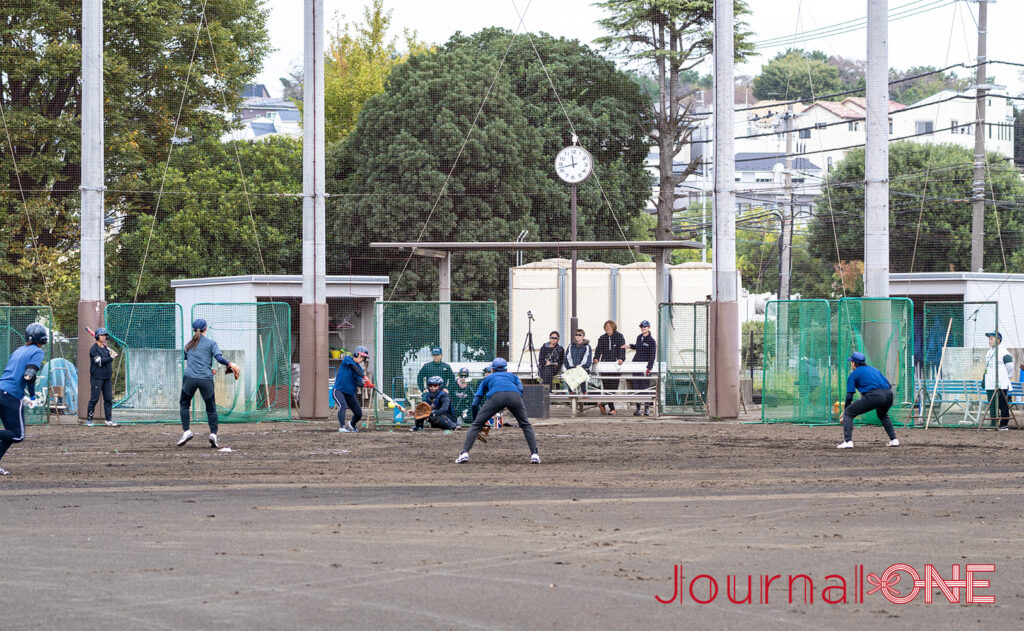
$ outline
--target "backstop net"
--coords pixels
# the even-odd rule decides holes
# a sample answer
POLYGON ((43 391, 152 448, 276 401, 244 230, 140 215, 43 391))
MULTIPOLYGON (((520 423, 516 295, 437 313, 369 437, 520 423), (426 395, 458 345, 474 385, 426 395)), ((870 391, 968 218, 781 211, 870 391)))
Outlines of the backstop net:
POLYGON ((50 332, 48 342, 43 347, 45 364, 36 385, 37 399, 41 398, 45 404, 32 409, 24 408, 25 420, 27 424, 42 424, 47 422, 52 397, 49 391, 48 364, 52 361, 54 337, 61 334, 53 330, 53 315, 49 306, 0 306, 0 354, 4 367, 12 352, 25 345, 25 331, 28 325, 34 323, 42 323, 50 332))
POLYGON ((994 302, 929 301, 924 303, 922 340, 922 380, 919 388, 920 422, 929 426, 960 427, 978 425, 979 417, 988 413, 988 400, 982 384, 986 368, 985 362, 989 346, 986 332, 999 331, 998 304, 994 302))
POLYGON ((830 416, 832 383, 830 378, 832 358, 831 308, 827 300, 786 300, 768 302, 765 313, 764 348, 762 395, 762 422, 789 422, 809 424, 825 424, 832 420, 830 416))
MULTIPOLYGON (((225 359, 238 365, 242 372, 236 381, 224 366, 216 364, 217 374, 214 378, 216 402, 220 422, 286 421, 292 419, 291 410, 291 313, 289 304, 281 302, 261 302, 257 303, 199 303, 192 307, 191 320, 201 318, 207 321, 207 336, 217 342, 225 359)), ((195 396, 192 405, 192 419, 205 420, 205 407, 201 397, 195 396)))
POLYGON ((660 387, 660 413, 671 415, 707 415, 707 394, 709 361, 708 348, 708 303, 669 303, 659 305, 659 361, 663 370, 659 371, 660 387))
MULTIPOLYGON (((844 400, 846 395, 845 384, 850 371, 847 359, 853 351, 859 351, 865 354, 868 364, 875 367, 883 373, 891 384, 894 396, 894 405, 890 412, 893 422, 906 424, 910 418, 915 399, 913 349, 913 303, 907 298, 844 298, 838 302, 838 339, 836 359, 839 389, 836 394, 837 399, 844 400)), ((857 417, 856 423, 880 424, 874 412, 857 417)))
POLYGON ((122 423, 168 422, 179 420, 179 398, 182 382, 183 366, 182 351, 185 339, 184 321, 181 306, 174 303, 111 303, 105 308, 104 321, 112 349, 119 353, 113 364, 112 380, 116 421, 122 423))
MULTIPOLYGON (((372 358, 373 368, 371 377, 382 391, 398 401, 407 403, 416 400, 421 391, 420 374, 422 367, 432 362, 431 348, 438 347, 442 349, 442 361, 448 364, 455 373, 463 365, 469 368, 473 377, 478 378, 483 364, 494 359, 497 353, 497 330, 496 303, 492 301, 462 302, 415 301, 378 301, 375 305, 375 347, 372 358)), ((392 415, 375 403, 373 408, 383 423, 392 415)))

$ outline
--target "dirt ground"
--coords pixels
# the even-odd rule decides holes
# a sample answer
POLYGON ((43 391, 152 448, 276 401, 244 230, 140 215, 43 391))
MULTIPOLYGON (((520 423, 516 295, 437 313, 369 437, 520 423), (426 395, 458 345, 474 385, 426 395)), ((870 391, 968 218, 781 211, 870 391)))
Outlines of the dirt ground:
MULTIPOLYGON (((213 451, 202 435, 181 449, 173 445, 181 431, 172 425, 89 428, 71 425, 29 427, 27 440, 11 449, 1 464, 14 474, 0 479, 0 629, 457 629, 856 628, 1021 628, 1024 624, 1024 487, 1021 483, 1024 431, 898 430, 902 446, 888 449, 879 427, 857 427, 854 450, 836 451, 839 428, 731 423, 665 422, 589 417, 537 423, 542 465, 532 467, 519 429, 495 429, 488 444, 477 444, 467 465, 452 464, 466 433, 365 431, 355 435, 336 433, 336 422, 223 425, 219 437, 232 453, 213 451), (945 578, 969 564, 995 564, 995 571, 975 576, 991 582, 976 592, 996 598, 989 604, 951 603, 937 590, 931 604, 923 592, 908 604, 894 604, 858 581, 903 562, 923 576, 929 563, 945 578), (827 574, 845 577, 848 602, 823 602, 827 574), (790 604, 787 577, 805 573, 813 582, 811 603, 798 581, 790 604), (734 605, 726 597, 732 579, 737 600, 745 597, 750 576, 754 602, 734 605), (683 576, 682 602, 658 603, 673 598, 676 565, 683 576), (781 576, 762 591, 762 575, 781 576)), ((911 575, 892 588, 908 594, 911 575)))

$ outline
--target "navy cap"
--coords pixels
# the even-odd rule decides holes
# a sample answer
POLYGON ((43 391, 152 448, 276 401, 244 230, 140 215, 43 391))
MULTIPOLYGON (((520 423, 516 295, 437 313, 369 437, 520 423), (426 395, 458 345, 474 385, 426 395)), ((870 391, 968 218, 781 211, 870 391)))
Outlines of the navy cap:
POLYGON ((866 363, 866 356, 862 352, 856 351, 849 356, 848 361, 859 364, 863 364, 866 363))
POLYGON ((650 327, 650 324, 648 320, 642 320, 639 326, 642 328, 643 327, 650 327))
POLYGON ((1001 333, 993 331, 994 332, 990 332, 986 333, 987 338, 988 337, 997 337, 999 341, 1002 341, 1003 337, 1001 333))
POLYGON ((439 347, 435 347, 431 348, 431 355, 442 355, 442 349, 439 347))
POLYGON ((458 376, 469 376, 469 372, 468 368, 462 367, 458 372, 458 376))
POLYGON ((206 319, 198 318, 192 321, 192 327, 193 331, 201 331, 206 330, 208 325, 206 319))

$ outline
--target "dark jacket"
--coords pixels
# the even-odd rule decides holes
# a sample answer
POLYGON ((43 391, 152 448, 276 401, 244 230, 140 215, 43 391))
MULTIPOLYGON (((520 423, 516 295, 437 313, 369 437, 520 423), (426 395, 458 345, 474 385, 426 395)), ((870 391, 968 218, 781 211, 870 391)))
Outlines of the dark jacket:
POLYGON ((359 387, 362 387, 365 373, 362 366, 356 362, 352 356, 346 355, 343 359, 337 373, 335 382, 332 389, 337 390, 343 393, 354 395, 359 387))
POLYGON ((451 398, 445 390, 439 389, 437 393, 431 393, 429 390, 423 394, 422 401, 430 404, 432 408, 431 417, 432 420, 439 420, 446 419, 452 422, 452 417, 451 398))
POLYGON ((424 364, 419 371, 417 378, 417 382, 421 392, 427 392, 426 380, 433 376, 440 376, 444 382, 441 389, 450 389, 455 383, 456 377, 449 364, 443 361, 439 362, 430 361, 424 364))
POLYGON ((109 348, 105 346, 101 347, 98 343, 94 343, 90 349, 89 354, 90 377, 97 379, 110 379, 112 376, 112 359, 109 348), (99 363, 96 362, 96 358, 99 358, 99 363))
POLYGON ((591 367, 593 358, 593 353, 588 340, 584 339, 580 345, 574 342, 568 346, 565 359, 565 367, 568 369, 578 366, 582 366, 584 370, 589 371, 591 367))
POLYGON ((565 349, 559 345, 551 347, 548 343, 541 346, 539 353, 539 369, 542 374, 558 374, 564 361, 565 349), (552 366, 546 366, 545 362, 549 360, 552 362, 552 366))
POLYGON ((651 370, 656 359, 657 355, 657 344, 653 336, 640 334, 637 337, 636 343, 629 346, 636 351, 633 362, 647 362, 647 369, 651 370))
POLYGON ((625 360, 625 349, 621 348, 626 344, 625 339, 621 332, 616 331, 609 335, 606 333, 601 335, 594 350, 595 360, 602 361, 610 361, 625 360))

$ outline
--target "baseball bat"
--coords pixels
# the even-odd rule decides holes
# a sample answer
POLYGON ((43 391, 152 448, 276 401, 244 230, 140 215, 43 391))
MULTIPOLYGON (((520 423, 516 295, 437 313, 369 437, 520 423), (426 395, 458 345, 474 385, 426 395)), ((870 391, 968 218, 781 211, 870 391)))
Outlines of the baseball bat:
POLYGON ((372 388, 387 402, 392 403, 398 408, 402 410, 403 414, 407 414, 409 412, 396 401, 392 398, 383 392, 375 386, 372 388))

